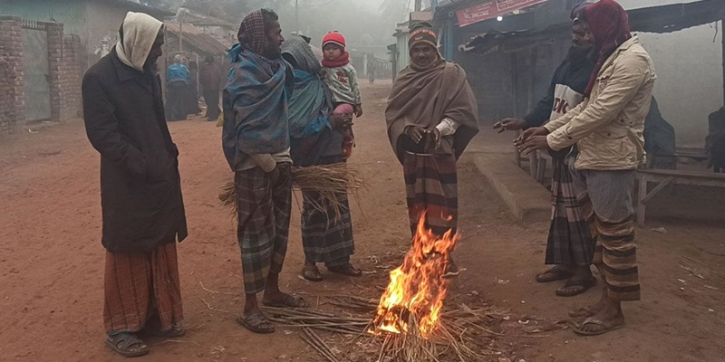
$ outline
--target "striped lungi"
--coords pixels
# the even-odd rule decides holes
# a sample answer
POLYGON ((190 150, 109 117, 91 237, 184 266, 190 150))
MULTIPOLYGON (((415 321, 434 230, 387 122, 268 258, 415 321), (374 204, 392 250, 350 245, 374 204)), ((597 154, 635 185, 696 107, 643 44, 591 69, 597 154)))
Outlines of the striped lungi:
POLYGON ((270 176, 259 167, 235 173, 235 185, 238 209, 238 242, 240 246, 243 272, 245 294, 257 294, 265 289, 267 277, 271 273, 281 273, 287 249, 291 208, 291 168, 289 163, 279 164, 280 172, 280 178, 276 185, 271 185, 270 176))
MULTIPOLYGON (((339 217, 335 214, 335 210, 323 199, 319 193, 307 191, 303 191, 302 230, 302 239, 306 262, 313 263, 324 263, 328 267, 347 266, 350 261, 350 256, 354 254, 355 249, 353 237, 353 229, 348 197, 347 193, 340 193, 336 195, 337 200, 341 205, 339 217)), ((323 157, 319 164, 331 164, 342 161, 342 157, 336 156, 323 157)))
POLYGON ((106 251, 106 258, 104 284, 105 293, 104 298, 104 323, 107 335, 113 335, 123 333, 135 333, 143 330, 150 317, 157 315, 160 321, 161 331, 171 330, 175 324, 180 323, 183 319, 183 311, 181 297, 176 247, 176 243, 169 243, 161 246, 151 253, 126 254, 113 254, 106 251))
POLYGON ((404 172, 406 188, 407 201, 411 231, 415 234, 417 226, 424 211, 426 213, 425 226, 439 236, 451 230, 455 233, 457 228, 458 207, 456 158, 451 154, 418 154, 406 152, 404 156, 404 172))
POLYGON ((596 243, 593 261, 603 275, 609 298, 618 301, 632 301, 641 300, 638 267, 636 257, 635 222, 633 203, 633 190, 636 170, 603 171, 590 170, 579 171, 580 177, 575 177, 574 182, 579 195, 580 204, 586 219, 590 221, 590 231, 596 243))
POLYGON ((587 266, 591 265, 595 249, 595 242, 592 237, 587 220, 581 208, 573 182, 573 177, 578 177, 578 174, 573 174, 570 169, 569 164, 575 162, 575 157, 565 157, 567 159, 553 158, 552 199, 552 218, 548 236, 548 240, 546 252, 546 265, 587 266))

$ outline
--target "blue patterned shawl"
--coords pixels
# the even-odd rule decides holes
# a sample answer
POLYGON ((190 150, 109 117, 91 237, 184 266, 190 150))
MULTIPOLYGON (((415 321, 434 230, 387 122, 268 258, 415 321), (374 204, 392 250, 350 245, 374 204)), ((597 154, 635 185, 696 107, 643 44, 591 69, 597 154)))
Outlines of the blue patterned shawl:
POLYGON ((232 62, 232 67, 229 72, 223 98, 224 109, 223 142, 224 153, 233 171, 248 155, 263 154, 273 154, 285 151, 290 147, 289 137, 288 104, 293 79, 291 66, 282 59, 270 60, 237 45, 229 52, 232 62))

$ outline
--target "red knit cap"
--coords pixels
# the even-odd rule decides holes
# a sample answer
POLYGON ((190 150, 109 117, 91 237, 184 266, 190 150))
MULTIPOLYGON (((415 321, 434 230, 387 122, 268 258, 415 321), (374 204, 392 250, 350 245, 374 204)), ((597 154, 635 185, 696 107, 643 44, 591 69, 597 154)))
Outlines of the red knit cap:
POLYGON ((329 44, 333 44, 339 46, 344 49, 346 48, 346 41, 344 36, 335 30, 334 32, 330 32, 326 35, 324 36, 322 44, 322 46, 323 50, 325 46, 329 44))

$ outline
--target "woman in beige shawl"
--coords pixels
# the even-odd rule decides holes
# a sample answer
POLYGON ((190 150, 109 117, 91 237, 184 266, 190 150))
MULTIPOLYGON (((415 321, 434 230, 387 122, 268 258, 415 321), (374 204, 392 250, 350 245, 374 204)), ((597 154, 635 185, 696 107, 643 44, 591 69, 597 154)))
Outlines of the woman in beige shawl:
POLYGON ((424 212, 426 227, 441 236, 449 231, 456 232, 458 203, 456 162, 470 141, 478 132, 477 103, 467 80, 464 70, 455 64, 444 61, 437 49, 437 38, 430 24, 423 22, 412 27, 409 41, 410 51, 410 65, 400 72, 393 86, 385 114, 390 142, 404 170, 411 230, 414 232, 424 212))

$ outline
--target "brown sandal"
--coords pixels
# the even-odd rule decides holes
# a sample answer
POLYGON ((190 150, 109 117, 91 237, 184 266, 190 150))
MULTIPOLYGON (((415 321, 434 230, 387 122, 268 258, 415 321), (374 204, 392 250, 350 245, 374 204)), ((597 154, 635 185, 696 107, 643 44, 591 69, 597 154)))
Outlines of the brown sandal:
POLYGON ((344 275, 352 277, 359 277, 363 275, 362 271, 352 266, 352 264, 346 264, 348 265, 330 267, 326 268, 332 273, 344 275))
POLYGON ((256 311, 251 314, 237 317, 236 322, 250 331, 257 334, 270 334, 275 332, 275 328, 271 321, 260 311, 256 311))

